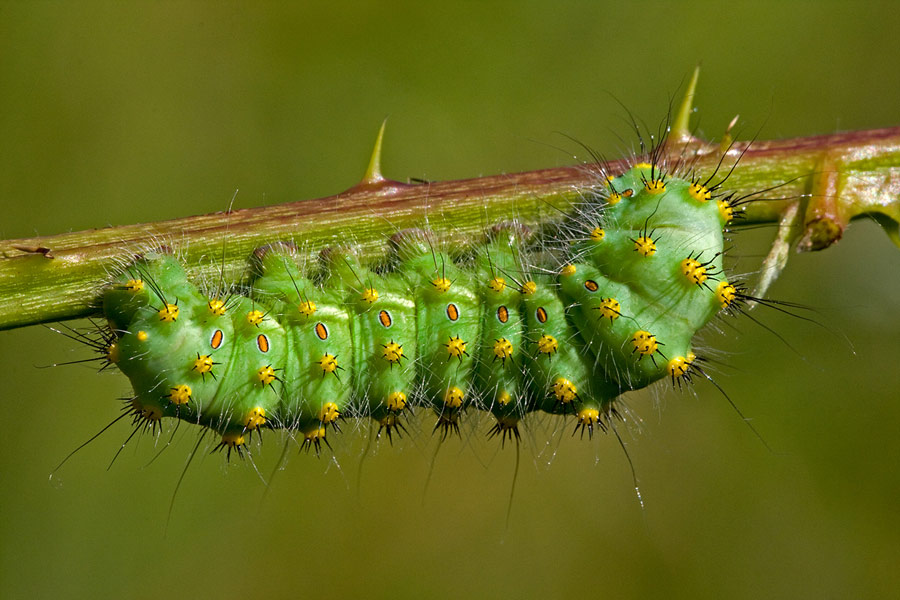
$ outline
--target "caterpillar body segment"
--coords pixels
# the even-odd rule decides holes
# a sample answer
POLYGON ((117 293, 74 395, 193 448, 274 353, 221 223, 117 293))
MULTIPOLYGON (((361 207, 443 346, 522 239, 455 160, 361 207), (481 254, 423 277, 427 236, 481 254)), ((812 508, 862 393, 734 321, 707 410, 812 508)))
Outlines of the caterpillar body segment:
POLYGON ((490 433, 517 437, 519 421, 531 411, 573 415, 582 431, 604 426, 620 394, 666 377, 688 380, 696 359, 690 343, 695 333, 728 304, 728 283, 722 268, 724 218, 712 193, 700 184, 662 174, 658 166, 642 164, 608 181, 608 187, 579 206, 562 229, 572 233, 572 240, 551 240, 567 249, 558 253, 532 252, 535 245, 527 229, 517 225, 497 226, 465 261, 458 261, 437 247, 428 231, 406 230, 392 237, 392 268, 376 271, 362 264, 351 249, 328 249, 318 272, 299 268, 291 246, 276 244, 256 252, 258 274, 247 294, 220 298, 202 295, 175 258, 162 252, 147 253, 105 291, 103 300, 118 365, 135 387, 132 408, 137 419, 154 428, 163 416, 176 417, 211 428, 223 436, 220 446, 240 450, 249 435, 262 428, 283 428, 301 431, 305 444, 319 448, 330 425, 336 428, 341 417, 371 416, 388 435, 402 426, 404 412, 415 406, 430 406, 444 435, 458 430, 458 421, 467 409, 491 412, 497 421, 490 433))

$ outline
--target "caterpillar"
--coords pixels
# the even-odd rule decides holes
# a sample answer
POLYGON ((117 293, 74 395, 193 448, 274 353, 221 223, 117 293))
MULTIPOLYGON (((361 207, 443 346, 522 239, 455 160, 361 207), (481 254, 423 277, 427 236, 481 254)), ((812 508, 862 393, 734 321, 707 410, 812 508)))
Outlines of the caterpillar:
POLYGON ((100 346, 104 359, 129 377, 134 390, 125 407, 138 429, 156 430, 166 417, 191 422, 219 436, 218 449, 243 455, 253 437, 270 428, 297 431, 305 448, 319 450, 345 418, 372 418, 387 439, 403 432, 405 414, 426 407, 436 414, 435 430, 444 438, 457 432, 466 411, 482 411, 494 416, 488 435, 518 441, 520 423, 535 410, 572 418, 582 437, 610 427, 620 395, 666 378, 678 387, 705 373, 691 342, 695 334, 720 312, 735 312, 748 297, 740 284, 728 280, 723 265, 725 230, 741 203, 710 178, 704 179, 680 163, 668 166, 656 150, 624 173, 603 173, 598 184, 550 233, 536 234, 513 222, 494 225, 480 242, 459 256, 443 248, 427 230, 402 230, 390 238, 390 260, 384 265, 364 265, 351 246, 327 248, 317 266, 304 265, 289 242, 259 247, 252 258, 255 276, 249 287, 236 293, 206 292, 189 280, 177 257, 163 249, 143 253, 101 295, 107 324, 100 346))

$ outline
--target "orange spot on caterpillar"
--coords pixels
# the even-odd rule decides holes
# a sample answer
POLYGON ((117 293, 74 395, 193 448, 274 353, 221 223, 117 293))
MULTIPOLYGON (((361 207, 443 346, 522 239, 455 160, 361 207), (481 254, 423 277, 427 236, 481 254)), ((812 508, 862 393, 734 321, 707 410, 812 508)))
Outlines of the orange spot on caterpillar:
POLYGON ((509 314, 508 309, 506 306, 501 305, 497 310, 497 317, 500 323, 507 323, 509 318, 509 314))
POLYGON ((216 330, 213 335, 210 341, 210 346, 214 349, 218 349, 222 345, 224 338, 224 333, 220 330, 216 330))
POLYGON ((385 310, 379 311, 378 317, 379 321, 383 327, 387 328, 391 327, 392 323, 392 318, 389 312, 385 310))
POLYGON ((585 290, 586 289, 591 292, 596 292, 599 288, 599 286, 596 281, 592 280, 586 280, 584 283, 585 290))
POLYGON ((267 336, 263 334, 259 334, 256 339, 258 349, 263 353, 267 353, 270 348, 270 344, 267 336))
POLYGON ((541 323, 545 323, 548 319, 548 315, 544 307, 539 307, 535 312, 536 319, 541 323))
POLYGON ((458 308, 455 304, 451 303, 447 305, 446 312, 447 316, 450 321, 457 321, 459 317, 459 312, 458 308))
POLYGON ((317 336, 320 340, 326 340, 329 334, 327 327, 324 323, 319 322, 315 325, 314 329, 317 336))

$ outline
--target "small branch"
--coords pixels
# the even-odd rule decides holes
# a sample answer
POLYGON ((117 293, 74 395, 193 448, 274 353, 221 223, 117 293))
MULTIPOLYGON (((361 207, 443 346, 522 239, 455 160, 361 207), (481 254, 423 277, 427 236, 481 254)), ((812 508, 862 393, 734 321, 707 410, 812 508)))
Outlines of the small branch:
MULTIPOLYGON (((220 275, 223 244, 227 246, 224 271, 233 283, 246 277, 246 259, 255 247, 277 240, 294 240, 311 255, 326 245, 355 240, 367 256, 382 255, 385 237, 401 228, 426 225, 454 244, 464 244, 479 237, 490 224, 514 218, 534 227, 558 219, 559 213, 597 184, 597 169, 587 165, 473 179, 412 185, 384 179, 376 166, 360 184, 340 194, 324 198, 151 223, 0 242, 0 330, 95 314, 97 294, 112 272, 135 253, 161 242, 178 248, 195 276, 213 279, 220 275)), ((723 175, 741 158, 728 179, 727 189, 748 197, 744 223, 777 223, 790 205, 799 205, 804 215, 800 249, 819 250, 838 240, 851 219, 867 213, 895 229, 900 219, 900 129, 893 128, 787 140, 734 144, 727 152, 718 174, 723 175)), ((667 146, 669 157, 692 165, 700 173, 711 173, 722 158, 720 147, 686 136, 667 146)), ((607 165, 612 172, 625 169, 625 160, 607 165)))

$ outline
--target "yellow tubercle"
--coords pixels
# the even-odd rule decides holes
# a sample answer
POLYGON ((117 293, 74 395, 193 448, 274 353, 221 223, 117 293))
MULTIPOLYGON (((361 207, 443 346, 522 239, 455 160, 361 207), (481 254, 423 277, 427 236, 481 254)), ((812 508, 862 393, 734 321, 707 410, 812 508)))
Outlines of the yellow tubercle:
POLYGON ((680 266, 682 274, 686 277, 689 282, 699 285, 701 285, 708 279, 707 270, 698 260, 691 258, 687 258, 681 261, 680 266))
POLYGON ((462 355, 467 355, 466 348, 467 343, 458 336, 454 336, 449 338, 448 342, 444 345, 447 349, 449 358, 455 357, 461 359, 462 355))
POLYGON ((612 322, 621 315, 621 307, 619 302, 614 298, 610 297, 601 300, 600 306, 595 308, 601 312, 601 319, 608 318, 612 322))
POLYGON ((149 337, 146 331, 141 330, 137 332, 136 336, 139 341, 143 342, 147 341, 149 337))
POLYGON ((324 426, 320 426, 316 428, 305 432, 304 433, 304 439, 309 442, 314 443, 319 440, 325 439, 327 431, 324 426))
POLYGON ((652 168, 651 164, 646 162, 642 162, 634 165, 634 168, 638 168, 643 169, 648 168, 652 168))
POLYGON ((733 206, 729 203, 727 199, 721 198, 717 200, 717 204, 720 216, 727 225, 733 218, 734 216, 734 210, 733 206))
POLYGON ((316 362, 322 370, 323 375, 336 372, 339 366, 336 358, 334 355, 326 353, 316 362))
POLYGON ((210 355, 202 355, 193 361, 192 371, 193 370, 202 375, 207 373, 211 373, 214 365, 214 361, 210 355))
POLYGON ((438 292, 443 293, 448 291, 453 283, 449 279, 442 277, 435 279, 431 282, 433 286, 438 292))
POLYGON ((207 302, 208 309, 211 314, 215 316, 221 316, 225 315, 226 311, 226 306, 224 301, 220 299, 212 299, 207 302))
POLYGON ((338 405, 333 402, 328 402, 323 405, 318 414, 318 418, 321 423, 326 425, 335 421, 340 417, 340 413, 338 405))
POLYGON ((256 310, 252 310, 248 312, 246 317, 247 321, 251 325, 257 326, 264 321, 265 315, 262 311, 256 310))
POLYGON ((221 444, 222 446, 230 448, 239 448, 245 444, 245 438, 241 433, 237 432, 228 432, 223 434, 221 444))
POLYGON ((512 396, 506 391, 504 390, 499 392, 496 399, 498 403, 502 406, 507 406, 512 400, 512 396))
POLYGON ((647 192, 652 195, 658 195, 663 193, 666 191, 666 187, 665 182, 661 179, 652 179, 644 182, 644 187, 647 192))
POLYGON ((142 291, 144 288, 144 282, 140 279, 130 279, 124 284, 124 289, 129 292, 135 294, 142 291))
POLYGON ((372 304, 379 298, 379 292, 374 288, 366 288, 361 297, 362 301, 367 303, 372 304))
POLYGON ((312 315, 316 312, 317 308, 315 302, 308 300, 301 302, 298 306, 298 310, 301 315, 308 317, 312 315))
POLYGON ((464 396, 464 392, 458 387, 453 386, 446 391, 444 397, 444 405, 449 408, 458 408, 462 406, 464 396))
POLYGON ((734 285, 731 284, 726 281, 723 281, 718 284, 716 291, 716 296, 721 304, 722 308, 726 308, 732 304, 733 304, 737 296, 737 290, 734 285))
POLYGON ((595 227, 591 232, 590 237, 591 241, 596 242, 601 242, 605 237, 605 231, 599 227, 595 227))
POLYGON ((274 368, 273 369, 270 364, 257 369, 256 376, 260 384, 264 387, 273 383, 277 378, 274 368))
POLYGON ((383 345, 382 358, 391 363, 391 365, 400 363, 401 359, 404 357, 403 352, 402 345, 398 344, 392 341, 387 344, 383 345))
POLYGON ((172 387, 168 396, 171 402, 177 405, 184 405, 191 401, 192 393, 192 389, 187 384, 182 384, 172 387))
POLYGON ((511 342, 505 338, 500 338, 495 341, 493 347, 493 352, 496 358, 502 359, 500 360, 505 362, 505 359, 510 358, 513 352, 513 346, 511 342))
POLYGON ((668 361, 667 366, 667 372, 672 379, 676 379, 684 377, 689 373, 691 362, 685 357, 681 356, 677 356, 668 361))
POLYGON ((120 359, 120 351, 119 346, 116 342, 112 342, 106 347, 105 356, 107 361, 111 363, 118 363, 120 359))
POLYGON ((650 236, 643 236, 634 240, 634 250, 645 257, 651 257, 656 253, 657 249, 655 242, 650 236))
POLYGON ((263 426, 267 421, 265 408, 257 406, 251 410, 245 418, 243 423, 246 430, 255 430, 263 426))
POLYGON ((642 330, 640 330, 635 332, 631 340, 634 347, 634 352, 638 352, 642 357, 651 355, 658 351, 658 346, 659 344, 654 335, 649 332, 642 330))
POLYGON ((568 379, 560 377, 555 380, 551 387, 552 391, 558 402, 565 404, 572 402, 577 398, 577 387, 568 379))
POLYGON ((488 288, 495 292, 499 293, 503 291, 506 287, 506 282, 504 278, 498 277, 493 277, 488 283, 488 288))
POLYGON ((530 295, 534 294, 537 290, 537 284, 533 281, 528 281, 524 283, 523 282, 521 292, 526 295, 530 295))
POLYGON ((173 322, 177 320, 179 314, 179 310, 178 306, 174 304, 164 303, 163 307, 159 309, 158 314, 161 322, 173 322))
POLYGON ((393 412, 400 412, 405 409, 407 402, 407 395, 400 391, 393 392, 388 396, 387 403, 387 408, 393 412))
POLYGON ((607 199, 607 203, 610 205, 615 205, 619 203, 622 199, 623 195, 617 192, 611 192, 607 199))
POLYGON ((689 196, 700 202, 705 202, 711 199, 712 195, 711 191, 701 184, 697 183, 692 183, 688 189, 689 196))
POLYGON ((539 353, 549 356, 557 352, 558 348, 558 342, 553 336, 545 334, 541 336, 537 343, 539 353))
POLYGON ((576 265, 571 264, 567 264, 561 269, 560 274, 563 276, 570 276, 574 275, 577 271, 576 265))
POLYGON ((577 425, 591 428, 594 426, 599 424, 600 420, 600 411, 596 408, 583 408, 576 414, 577 421, 577 425))

